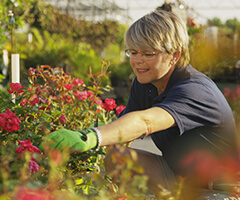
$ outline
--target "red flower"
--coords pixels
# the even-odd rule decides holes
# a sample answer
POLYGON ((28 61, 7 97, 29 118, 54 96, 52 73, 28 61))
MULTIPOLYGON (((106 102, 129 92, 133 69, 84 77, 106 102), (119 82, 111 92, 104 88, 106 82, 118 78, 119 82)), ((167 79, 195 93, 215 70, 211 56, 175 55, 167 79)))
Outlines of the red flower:
POLYGON ((26 187, 17 187, 15 190, 15 198, 13 199, 22 200, 52 200, 51 195, 48 191, 41 189, 34 190, 26 187))
POLYGON ((240 164, 236 158, 229 156, 223 156, 221 157, 217 156, 217 157, 210 153, 202 150, 198 150, 200 151, 196 151, 192 152, 184 158, 181 162, 181 164, 185 167, 191 168, 192 172, 194 172, 194 176, 197 176, 202 180, 206 182, 207 181, 215 179, 232 180, 229 182, 235 182, 238 177, 236 176, 238 173, 240 168, 240 164))
POLYGON ((26 140, 28 141, 22 140, 23 141, 19 140, 18 143, 20 144, 20 148, 19 146, 15 151, 17 153, 21 153, 27 151, 34 153, 37 152, 41 152, 41 150, 36 147, 37 146, 32 145, 30 139, 26 140))
POLYGON ((25 99, 24 98, 20 104, 20 106, 23 106, 27 103, 29 102, 25 99))
POLYGON ((228 98, 229 97, 231 93, 231 89, 229 88, 224 88, 224 92, 223 93, 226 98, 228 98))
POLYGON ((52 108, 49 106, 45 107, 47 106, 43 106, 38 109, 40 110, 44 110, 42 111, 50 110, 52 108))
POLYGON ((77 99, 82 100, 86 100, 88 98, 88 94, 86 90, 84 91, 75 91, 74 95, 77 99))
POLYGON ((93 93, 89 91, 87 91, 87 95, 89 99, 90 98, 92 101, 93 97, 93 93))
POLYGON ((59 119, 59 121, 63 124, 67 123, 66 122, 66 120, 65 116, 61 115, 59 119))
POLYGON ((37 94, 41 94, 42 91, 40 87, 38 87, 40 86, 36 87, 35 92, 37 94))
POLYGON ((38 99, 37 95, 33 95, 32 98, 34 99, 29 102, 33 105, 31 106, 36 106, 34 105, 41 103, 39 101, 39 97, 38 99))
POLYGON ((69 95, 65 95, 67 96, 63 96, 64 99, 67 104, 71 103, 71 96, 69 95))
POLYGON ((67 90, 71 90, 72 89, 74 85, 72 84, 64 84, 64 86, 67 90))
POLYGON ((118 115, 127 107, 125 106, 121 105, 117 107, 116 110, 116 114, 118 115))
POLYGON ((98 97, 96 98, 98 99, 93 102, 98 105, 103 105, 103 104, 102 100, 98 97))
POLYGON ((115 198, 116 196, 116 198, 113 199, 122 200, 126 200, 127 198, 127 196, 125 195, 121 196, 123 195, 116 194, 115 198))
POLYGON ((35 76, 35 73, 36 69, 35 69, 31 67, 30 66, 28 73, 29 76, 35 76))
POLYGON ((78 78, 74 78, 72 83, 77 86, 80 85, 84 85, 84 81, 83 80, 78 78))
POLYGON ((115 109, 117 105, 116 104, 114 99, 110 99, 106 98, 103 104, 103 108, 108 111, 110 111, 114 109, 114 107, 115 109))
POLYGON ((35 172, 39 171, 39 166, 36 161, 36 159, 32 157, 29 163, 29 166, 28 166, 31 172, 31 173, 35 173, 35 172))
POLYGON ((13 131, 18 130, 20 129, 19 125, 21 122, 19 118, 7 108, 7 113, 0 113, 0 126, 1 126, 3 130, 5 130, 9 132, 15 132, 13 131))
POLYGON ((11 83, 10 86, 11 89, 8 89, 9 94, 11 94, 15 92, 15 93, 20 94, 24 92, 24 90, 20 89, 25 87, 23 86, 19 83, 11 83))

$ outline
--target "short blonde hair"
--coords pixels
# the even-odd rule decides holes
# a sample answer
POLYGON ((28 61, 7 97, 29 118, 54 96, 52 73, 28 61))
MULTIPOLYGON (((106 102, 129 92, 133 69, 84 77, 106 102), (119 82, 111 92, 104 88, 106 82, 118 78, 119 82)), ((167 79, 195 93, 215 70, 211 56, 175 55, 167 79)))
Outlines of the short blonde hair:
POLYGON ((190 56, 189 57, 188 40, 189 42, 188 35, 186 25, 180 18, 173 13, 159 9, 148 14, 139 19, 131 25, 128 29, 125 34, 125 41, 127 48, 132 49, 155 51, 157 50, 171 54, 176 53, 174 52, 181 51, 181 56, 177 62, 176 67, 180 67, 189 64, 190 56))

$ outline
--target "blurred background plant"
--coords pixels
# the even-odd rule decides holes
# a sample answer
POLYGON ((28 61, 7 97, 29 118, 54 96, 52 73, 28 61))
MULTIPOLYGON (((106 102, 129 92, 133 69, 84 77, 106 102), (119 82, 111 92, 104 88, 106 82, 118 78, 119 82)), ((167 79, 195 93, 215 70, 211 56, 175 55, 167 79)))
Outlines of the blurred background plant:
POLYGON ((229 103, 229 104, 231 107, 232 108, 235 119, 238 126, 238 130, 240 131, 240 125, 239 127, 240 123, 240 87, 238 84, 236 88, 230 88, 228 87, 224 88, 224 93, 223 93, 229 103))

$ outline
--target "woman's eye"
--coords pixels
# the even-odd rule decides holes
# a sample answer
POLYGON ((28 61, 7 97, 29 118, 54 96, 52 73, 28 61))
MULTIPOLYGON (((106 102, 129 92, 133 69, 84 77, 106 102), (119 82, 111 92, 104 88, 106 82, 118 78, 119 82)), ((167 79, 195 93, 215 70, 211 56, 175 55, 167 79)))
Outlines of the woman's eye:
POLYGON ((151 57, 155 54, 151 53, 145 53, 144 55, 147 57, 151 57))
POLYGON ((137 55, 138 52, 134 51, 133 52, 132 50, 131 55, 137 55))

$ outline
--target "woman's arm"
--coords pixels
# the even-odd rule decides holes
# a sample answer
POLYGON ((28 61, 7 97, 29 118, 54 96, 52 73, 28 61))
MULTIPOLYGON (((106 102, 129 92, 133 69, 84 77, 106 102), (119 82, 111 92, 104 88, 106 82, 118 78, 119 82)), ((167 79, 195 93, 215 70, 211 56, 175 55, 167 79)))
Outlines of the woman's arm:
POLYGON ((120 142, 129 142, 135 139, 146 136, 157 131, 163 130, 171 127, 175 125, 175 121, 173 117, 168 112, 161 108, 157 107, 153 107, 148 109, 140 111, 136 111, 128 113, 124 115, 118 119, 114 121, 109 124, 99 127, 98 128, 102 135, 102 141, 101 146, 111 145, 112 144, 116 144, 120 142))

